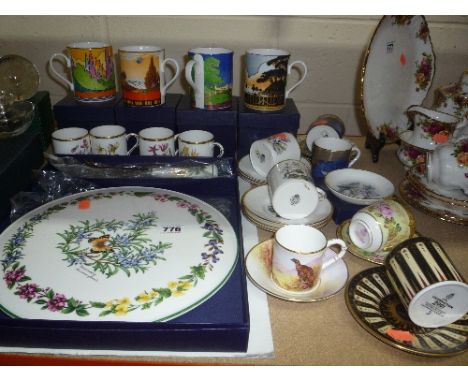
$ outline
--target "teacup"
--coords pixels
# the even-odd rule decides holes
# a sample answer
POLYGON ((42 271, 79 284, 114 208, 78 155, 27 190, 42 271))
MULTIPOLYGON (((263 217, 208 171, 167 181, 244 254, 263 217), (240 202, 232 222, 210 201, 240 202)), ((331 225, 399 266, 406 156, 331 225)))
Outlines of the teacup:
POLYGON ((454 142, 441 145, 431 152, 426 153, 426 158, 427 180, 438 184, 450 190, 461 189, 468 195, 468 137, 464 137, 454 142))
POLYGON ((140 130, 139 134, 139 149, 140 155, 145 156, 173 156, 175 152, 174 141, 174 133, 171 129, 164 127, 151 127, 140 130))
POLYGON ((112 47, 108 43, 102 42, 77 42, 67 46, 68 55, 61 53, 54 53, 49 60, 49 67, 52 73, 67 85, 74 94, 75 99, 84 102, 100 102, 109 100, 114 98, 116 91, 115 76, 113 60, 112 47), (67 67, 70 71, 71 82, 55 69, 53 62, 60 57, 64 59, 67 67))
POLYGON ((311 175, 311 168, 309 164, 301 161, 293 160, 285 160, 273 166, 269 172, 267 178, 268 189, 273 209, 280 216, 287 219, 300 219, 309 215, 314 211, 317 206, 319 201, 319 197, 325 197, 322 190, 319 191, 314 184, 311 175))
POLYGON ((409 143, 422 148, 429 149, 433 149, 438 145, 447 142, 452 135, 455 128, 459 121, 455 116, 448 114, 425 108, 421 106, 412 106, 407 111, 407 113, 413 121, 414 129, 409 143))
POLYGON ((408 315, 412 322, 421 327, 434 328, 451 324, 466 314, 468 310, 468 286, 464 281, 461 275, 457 270, 440 244, 432 239, 425 237, 417 237, 402 242, 389 253, 384 262, 387 275, 394 290, 407 310, 408 315))
POLYGON ((90 138, 87 129, 82 128, 78 127, 69 127, 56 130, 52 134, 52 141, 54 152, 61 155, 76 155, 89 154, 90 150, 90 138))
POLYGON ((127 134, 124 127, 119 125, 100 125, 90 130, 91 144, 91 153, 99 155, 128 155, 132 153, 138 145, 138 135, 133 133, 127 134), (127 151, 127 141, 133 136, 136 140, 135 144, 127 151))
POLYGON ((253 142, 250 148, 250 159, 253 167, 257 173, 265 177, 274 165, 284 160, 291 159, 300 160, 301 154, 299 144, 292 133, 282 132, 260 140, 253 142))
POLYGON ((319 285, 321 271, 334 263, 345 255, 347 248, 345 242, 340 239, 333 239, 327 240, 323 233, 317 229, 306 225, 287 225, 280 228, 275 234, 274 238, 271 275, 274 282, 280 287, 291 292, 307 292, 315 288, 319 285), (341 250, 333 257, 324 263, 324 254, 326 249, 337 244, 341 250))
POLYGON ((221 158, 224 154, 224 147, 218 142, 214 142, 214 135, 210 132, 202 130, 188 130, 178 134, 174 137, 177 141, 178 148, 176 151, 176 155, 190 157, 214 157, 214 148, 218 146, 219 152, 216 158, 221 158))
POLYGON ((313 176, 318 178, 327 176, 326 175, 330 172, 337 169, 352 167, 361 156, 361 150, 349 141, 341 138, 327 137, 322 137, 314 141, 312 150, 311 161, 313 168, 313 176))
POLYGON ((415 229, 415 220, 411 212, 404 206, 395 200, 388 198, 377 202, 363 208, 353 215, 349 226, 348 233, 351 240, 355 246, 368 252, 385 251, 389 251, 398 244, 414 235, 415 229))
POLYGON ((285 105, 289 94, 303 82, 307 74, 307 65, 302 61, 295 61, 289 64, 290 52, 280 49, 251 49, 246 52, 246 66, 244 92, 244 101, 247 108, 264 111, 273 111, 282 109, 285 105), (286 90, 287 78, 291 72, 291 68, 298 65, 302 66, 303 72, 301 78, 292 86, 286 90))

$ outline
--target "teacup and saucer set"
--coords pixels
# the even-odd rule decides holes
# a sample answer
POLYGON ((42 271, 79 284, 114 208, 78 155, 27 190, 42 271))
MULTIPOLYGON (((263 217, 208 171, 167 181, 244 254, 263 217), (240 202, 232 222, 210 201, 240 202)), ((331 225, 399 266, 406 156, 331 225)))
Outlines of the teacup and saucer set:
POLYGON ((268 294, 283 300, 297 302, 311 302, 325 300, 338 294, 345 286, 348 279, 348 270, 346 264, 342 259, 346 252, 346 245, 342 240, 338 239, 327 240, 323 233, 317 229, 306 225, 289 225, 283 227, 276 232, 274 238, 261 242, 251 249, 245 260, 247 276, 253 284, 268 294), (334 245, 340 247, 339 253, 329 248, 334 245))
POLYGON ((468 349, 468 339, 466 334, 468 330, 468 287, 441 245, 432 239, 425 237, 415 237, 402 242, 390 251, 382 266, 367 269, 355 275, 347 285, 345 293, 346 304, 353 317, 361 327, 381 341, 400 350, 419 355, 438 357, 460 354, 468 349))

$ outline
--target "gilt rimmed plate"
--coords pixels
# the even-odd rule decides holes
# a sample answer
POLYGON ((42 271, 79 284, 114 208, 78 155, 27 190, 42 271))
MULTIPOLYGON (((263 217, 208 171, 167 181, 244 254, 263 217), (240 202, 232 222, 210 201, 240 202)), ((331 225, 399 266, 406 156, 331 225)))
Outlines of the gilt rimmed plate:
POLYGON ((407 352, 419 355, 439 357, 460 354, 468 349, 468 313, 461 319, 451 324, 438 328, 423 328, 412 323, 400 301, 393 289, 386 275, 384 267, 374 267, 360 272, 351 279, 346 288, 345 295, 347 307, 356 321, 369 333, 386 344, 407 352))
POLYGON ((463 207, 453 205, 439 200, 423 192, 419 189, 413 186, 411 182, 406 177, 400 184, 399 189, 401 197, 409 204, 428 215, 443 221, 466 226, 468 225, 468 209, 463 207))
POLYGON ((361 87, 361 95, 362 107, 369 131, 377 138, 383 133, 387 143, 394 142, 397 138, 397 133, 407 130, 409 126, 409 121, 405 111, 412 105, 420 105, 425 98, 431 85, 435 69, 435 59, 427 23, 423 16, 385 16, 380 20, 369 45, 362 70, 361 87))
MULTIPOLYGON (((341 258, 321 272, 319 285, 312 290, 307 292, 290 292, 276 285, 271 276, 271 271, 274 239, 269 239, 258 244, 251 249, 246 258, 246 272, 249 279, 260 289, 270 295, 283 300, 297 302, 314 302, 328 299, 334 296, 343 289, 348 279, 348 271, 346 263, 341 258)), ((337 254, 328 248, 324 254, 325 262, 337 254)))
POLYGON ((269 225, 280 227, 289 224, 299 224, 312 225, 321 223, 330 218, 333 212, 333 207, 328 199, 324 196, 319 197, 319 201, 316 208, 311 214, 304 218, 298 219, 287 219, 283 218, 277 214, 272 207, 267 185, 260 185, 249 190, 242 196, 241 205, 244 210, 247 210, 248 214, 256 218, 257 221, 263 221, 269 225))
POLYGON ((188 312, 205 301, 223 286, 233 271, 238 257, 238 247, 236 234, 229 222, 216 208, 194 197, 169 190, 141 187, 116 187, 86 192, 62 198, 44 205, 28 213, 16 221, 0 235, 1 267, 0 308, 10 316, 35 319, 144 322, 169 320, 188 312))
POLYGON ((333 170, 325 176, 324 182, 331 192, 340 199, 349 203, 361 205, 368 205, 376 202, 384 198, 392 196, 394 192, 394 184, 384 177, 376 173, 365 170, 349 168, 333 170))

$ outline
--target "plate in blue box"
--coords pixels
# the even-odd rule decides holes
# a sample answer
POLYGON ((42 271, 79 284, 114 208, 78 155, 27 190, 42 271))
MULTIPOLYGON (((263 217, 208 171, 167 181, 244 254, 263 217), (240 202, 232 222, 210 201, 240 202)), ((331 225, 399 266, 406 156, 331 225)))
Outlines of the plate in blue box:
POLYGON ((188 195, 168 190, 143 187, 114 187, 86 192, 62 198, 44 205, 18 219, 0 235, 1 258, 0 309, 12 317, 35 319, 144 322, 169 320, 186 313, 204 302, 223 286, 233 271, 238 258, 238 247, 236 233, 225 217, 211 205, 188 195))

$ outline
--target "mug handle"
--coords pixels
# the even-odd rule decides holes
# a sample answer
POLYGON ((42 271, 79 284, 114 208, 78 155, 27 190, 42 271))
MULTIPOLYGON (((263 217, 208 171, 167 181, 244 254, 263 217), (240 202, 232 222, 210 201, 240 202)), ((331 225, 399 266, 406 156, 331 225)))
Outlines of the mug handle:
POLYGON ((303 67, 304 71, 303 75, 302 76, 298 82, 293 85, 290 89, 286 90, 285 95, 285 99, 288 98, 289 94, 304 81, 307 74, 307 68, 306 64, 302 61, 298 60, 299 61, 295 61, 288 65, 287 71, 288 75, 292 72, 291 71, 292 67, 296 65, 300 65, 303 67))
POLYGON ((162 72, 165 73, 165 67, 168 62, 170 62, 175 66, 176 70, 176 72, 172 78, 166 84, 162 89, 162 94, 165 95, 167 90, 174 82, 178 77, 180 73, 180 68, 178 63, 175 59, 171 58, 166 58, 162 63, 161 68, 162 66, 162 72))
POLYGON ((214 142, 213 145, 217 146, 219 148, 220 152, 217 157, 217 158, 221 158, 224 154, 224 148, 220 143, 216 142, 214 142))
POLYGON ((195 101, 195 107, 203 109, 204 107, 204 64, 203 57, 199 54, 195 54, 191 60, 186 64, 185 69, 185 76, 188 83, 193 88, 195 101), (192 70, 195 65, 195 82, 192 78, 192 70), (201 79, 201 86, 196 86, 197 78, 201 79))
POLYGON ((348 167, 352 167, 360 157, 361 155, 361 150, 357 147, 354 144, 353 147, 351 149, 351 153, 350 157, 354 159, 351 159, 348 165, 348 167))
POLYGON ((126 135, 126 139, 127 141, 132 137, 134 137, 136 140, 135 144, 128 150, 127 155, 129 155, 138 147, 139 143, 139 138, 138 134, 132 133, 130 133, 126 135))
POLYGON ((339 252, 334 256, 322 264, 322 270, 328 267, 340 259, 344 256, 347 250, 347 246, 345 242, 343 240, 339 239, 329 239, 327 243, 327 248, 328 248, 333 245, 339 245, 341 248, 339 252))
POLYGON ((65 59, 66 63, 68 69, 71 69, 71 61, 69 57, 62 53, 55 53, 50 57, 49 62, 49 66, 51 71, 58 77, 68 85, 72 92, 73 90, 74 92, 74 86, 72 82, 71 82, 55 70, 54 66, 53 65, 53 61, 59 57, 63 57, 65 59))

